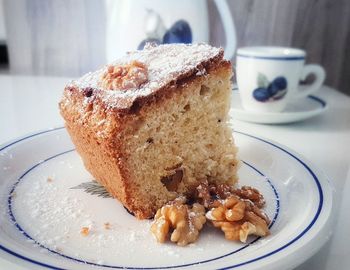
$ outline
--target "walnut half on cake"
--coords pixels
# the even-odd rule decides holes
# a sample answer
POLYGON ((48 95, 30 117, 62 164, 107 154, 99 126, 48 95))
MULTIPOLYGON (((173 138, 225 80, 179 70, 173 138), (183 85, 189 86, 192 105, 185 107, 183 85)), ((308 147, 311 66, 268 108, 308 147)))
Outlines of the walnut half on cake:
POLYGON ((87 74, 81 78, 70 83, 66 87, 59 106, 67 129, 88 171, 115 197, 140 219, 152 217, 159 208, 169 201, 180 195, 190 195, 200 182, 235 184, 237 178, 236 174, 237 168, 236 150, 230 129, 227 124, 230 100, 232 68, 230 62, 223 59, 223 50, 205 44, 185 45, 180 43, 171 45, 149 46, 141 51, 130 52, 123 58, 95 72, 87 74))

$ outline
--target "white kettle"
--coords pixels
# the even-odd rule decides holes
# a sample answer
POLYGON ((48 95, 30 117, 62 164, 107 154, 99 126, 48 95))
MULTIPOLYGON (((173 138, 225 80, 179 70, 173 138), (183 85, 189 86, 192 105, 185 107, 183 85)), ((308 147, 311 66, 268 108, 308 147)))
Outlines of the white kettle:
MULTIPOLYGON (((142 49, 144 45, 147 41, 154 42, 159 44, 172 43, 190 43, 209 42, 209 20, 208 15, 207 2, 203 0, 106 0, 107 27, 106 38, 106 56, 108 63, 122 56, 128 51, 142 49)), ((233 56, 236 48, 236 34, 233 20, 226 0, 214 0, 222 21, 223 27, 226 35, 225 58, 230 60, 233 56)))

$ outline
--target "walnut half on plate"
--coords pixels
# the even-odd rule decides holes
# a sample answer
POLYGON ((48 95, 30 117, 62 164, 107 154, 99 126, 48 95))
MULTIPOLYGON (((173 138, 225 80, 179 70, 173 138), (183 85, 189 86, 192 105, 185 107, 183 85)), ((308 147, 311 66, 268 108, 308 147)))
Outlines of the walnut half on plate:
POLYGON ((245 201, 233 195, 234 196, 229 197, 223 201, 218 201, 217 206, 208 211, 206 215, 207 219, 210 220, 215 227, 221 228, 225 235, 225 239, 238 241, 245 243, 249 235, 266 236, 269 234, 268 223, 269 225, 269 220, 263 218, 263 215, 259 215, 255 213, 250 201, 245 201))
POLYGON ((167 204, 157 211, 151 230, 159 242, 165 242, 170 232, 170 240, 182 246, 195 242, 199 238, 199 233, 207 219, 212 223, 214 227, 219 228, 223 231, 227 240, 246 242, 249 235, 266 236, 270 234, 268 226, 271 222, 262 209, 265 204, 264 198, 259 191, 251 187, 246 186, 239 188, 234 188, 228 185, 222 184, 218 185, 208 184, 208 182, 203 182, 197 188, 197 193, 192 199, 195 203, 191 206, 186 204, 187 198, 181 197, 167 204))
POLYGON ((187 201, 183 198, 179 198, 164 206, 158 210, 155 216, 155 220, 150 229, 160 243, 165 242, 166 238, 167 238, 170 231, 173 230, 171 234, 170 239, 172 242, 176 242, 178 245, 183 246, 196 241, 199 235, 199 232, 202 228, 206 221, 205 212, 205 208, 201 205, 197 203, 193 204, 192 207, 184 203, 187 201))

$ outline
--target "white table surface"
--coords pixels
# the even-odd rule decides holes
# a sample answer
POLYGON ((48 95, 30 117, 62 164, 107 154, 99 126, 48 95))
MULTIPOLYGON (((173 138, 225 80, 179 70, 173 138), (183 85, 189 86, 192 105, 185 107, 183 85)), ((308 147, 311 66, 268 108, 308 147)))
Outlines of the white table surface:
MULTIPOLYGON (((321 270, 326 269, 349 269, 350 265, 350 153, 350 98, 328 87, 322 87, 317 95, 325 100, 329 105, 329 110, 323 114, 303 122, 283 125, 261 125, 235 121, 233 128, 273 140, 287 146, 306 157, 325 172, 333 183, 336 190, 335 215, 336 220, 332 239, 315 255, 298 268, 298 270, 315 269, 321 270)), ((0 145, 20 136, 33 132, 64 125, 59 113, 57 104, 65 84, 69 79, 65 78, 22 76, 0 75, 0 145)), ((26 268, 19 265, 14 257, 7 256, 12 262, 0 258, 0 269, 23 270, 26 268)))

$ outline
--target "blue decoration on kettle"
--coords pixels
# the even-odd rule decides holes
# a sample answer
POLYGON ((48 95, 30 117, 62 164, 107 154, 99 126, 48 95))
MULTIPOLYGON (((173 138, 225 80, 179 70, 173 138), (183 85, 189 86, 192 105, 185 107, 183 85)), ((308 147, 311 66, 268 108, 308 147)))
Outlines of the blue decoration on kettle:
POLYGON ((163 21, 159 14, 152 10, 150 10, 146 19, 146 23, 150 24, 150 28, 145 35, 149 36, 138 45, 138 50, 142 50, 146 43, 164 44, 177 43, 185 43, 187 44, 192 43, 192 33, 191 28, 188 22, 183 19, 176 21, 167 31, 164 26, 163 21), (158 37, 160 36, 160 32, 165 30, 163 37, 158 37))
POLYGON ((189 23, 184 20, 180 20, 176 22, 171 26, 171 27, 165 34, 163 38, 163 42, 164 44, 175 43, 192 43, 192 32, 189 23))

